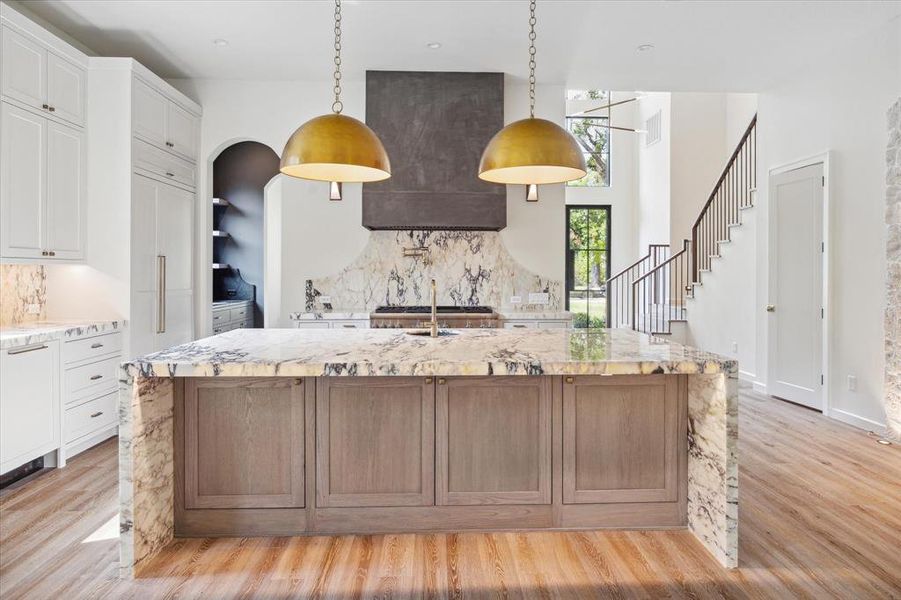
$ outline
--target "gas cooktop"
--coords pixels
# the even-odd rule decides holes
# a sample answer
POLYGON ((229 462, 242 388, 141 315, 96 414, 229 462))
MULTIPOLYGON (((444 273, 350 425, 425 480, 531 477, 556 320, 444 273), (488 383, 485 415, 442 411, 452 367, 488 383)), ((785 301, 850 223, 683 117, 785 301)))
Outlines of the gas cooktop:
MULTIPOLYGON (((432 311, 430 306, 379 306, 374 311, 375 314, 428 314, 432 311)), ((488 314, 493 313, 493 308, 485 306, 437 306, 437 313, 442 314, 488 314)))

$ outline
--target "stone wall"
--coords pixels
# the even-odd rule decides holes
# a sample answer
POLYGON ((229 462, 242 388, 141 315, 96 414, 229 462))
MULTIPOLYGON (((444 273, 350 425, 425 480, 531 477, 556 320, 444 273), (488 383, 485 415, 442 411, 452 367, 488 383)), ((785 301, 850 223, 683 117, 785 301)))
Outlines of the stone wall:
POLYGON ((24 265, 0 264, 0 326, 10 326, 25 322, 42 320, 46 318, 46 277, 45 268, 41 265, 24 265), (29 313, 27 309, 29 305, 37 305, 37 312, 29 313))
POLYGON ((888 435, 901 442, 901 100, 900 98, 888 112, 888 142, 886 154, 886 211, 887 241, 886 252, 887 264, 885 330, 885 406, 888 435))

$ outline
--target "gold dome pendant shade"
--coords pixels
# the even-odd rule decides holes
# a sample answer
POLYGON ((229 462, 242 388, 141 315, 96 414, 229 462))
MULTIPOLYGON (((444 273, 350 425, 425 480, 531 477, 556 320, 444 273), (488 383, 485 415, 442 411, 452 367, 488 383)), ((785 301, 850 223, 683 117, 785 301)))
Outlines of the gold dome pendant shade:
POLYGON ((531 117, 511 123, 495 134, 486 147, 481 158, 479 169, 479 178, 489 182, 509 184, 542 184, 557 183, 580 179, 587 173, 584 156, 575 139, 559 125, 544 119, 531 117))
POLYGON ((357 119, 339 114, 327 114, 312 119, 300 126, 288 140, 281 157, 280 172, 290 176, 315 180, 341 182, 374 182, 390 178, 390 161, 381 141, 369 127, 357 119))
MULTIPOLYGON (((493 136, 483 152, 479 167, 479 178, 489 182, 507 184, 543 184, 560 183, 580 179, 587 174, 585 158, 575 138, 563 128, 553 122, 535 117, 535 79, 536 0, 530 0, 529 85, 530 117, 509 124, 493 136)), ((537 201, 537 189, 536 196, 532 201, 537 201)))
POLYGON ((302 124, 290 137, 280 159, 280 172, 286 175, 306 179, 341 183, 352 182, 374 182, 390 178, 390 161, 383 145, 376 134, 363 122, 341 114, 343 107, 340 96, 341 90, 341 0, 335 0, 334 25, 334 101, 332 105, 333 113, 316 117, 302 124))

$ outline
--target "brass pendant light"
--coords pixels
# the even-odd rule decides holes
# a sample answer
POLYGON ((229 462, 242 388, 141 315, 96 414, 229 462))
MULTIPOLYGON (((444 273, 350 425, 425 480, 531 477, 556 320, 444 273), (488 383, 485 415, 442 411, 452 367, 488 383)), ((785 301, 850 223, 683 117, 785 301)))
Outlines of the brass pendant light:
POLYGON ((566 130, 551 121, 535 118, 534 114, 535 100, 535 48, 536 0, 531 0, 530 5, 529 61, 530 75, 529 79, 530 117, 510 124, 495 134, 486 147, 481 158, 479 169, 479 178, 489 182, 509 184, 540 184, 559 183, 579 179, 587 174, 585 159, 577 142, 566 130))
POLYGON ((376 134, 363 122, 341 114, 343 107, 340 97, 341 91, 341 0, 336 0, 334 17, 335 51, 334 92, 335 96, 332 108, 333 113, 313 118, 302 125, 292 134, 285 147, 280 162, 280 173, 299 178, 335 182, 373 182, 390 178, 390 162, 384 147, 376 134))

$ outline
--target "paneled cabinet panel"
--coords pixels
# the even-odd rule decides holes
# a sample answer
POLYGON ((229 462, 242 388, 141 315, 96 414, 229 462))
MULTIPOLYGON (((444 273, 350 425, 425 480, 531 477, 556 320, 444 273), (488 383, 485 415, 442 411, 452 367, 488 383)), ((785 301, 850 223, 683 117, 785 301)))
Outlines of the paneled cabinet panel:
POLYGON ((166 138, 166 117, 168 100, 160 93, 139 79, 135 79, 133 86, 133 110, 132 117, 134 134, 157 146, 165 146, 166 138))
POLYGON ((646 375, 640 376, 591 377, 566 377, 563 386, 563 498, 565 504, 639 502, 669 502, 679 500, 680 456, 685 454, 687 408, 679 388, 681 377, 646 375))
POLYGON ((43 246, 43 232, 46 177, 46 140, 47 120, 40 116, 3 102, 0 127, 0 205, 2 209, 0 216, 2 231, 2 257, 7 258, 40 258, 43 246))
POLYGON ((86 185, 85 144, 85 136, 83 131, 48 121, 47 134, 47 159, 46 163, 47 175, 45 221, 45 248, 53 253, 54 257, 60 259, 78 259, 84 257, 86 219, 85 208, 86 185))
POLYGON ((434 425, 435 387, 431 379, 407 377, 363 377, 341 378, 319 377, 316 383, 316 433, 317 507, 421 506, 434 504, 434 425))
POLYGON ((167 145, 171 151, 194 162, 197 149, 196 145, 197 131, 197 119, 189 112, 173 102, 169 102, 167 109, 167 145))
POLYGON ((552 381, 550 377, 459 377, 438 380, 436 396, 436 503, 440 505, 483 504, 551 504, 551 421, 552 381))
POLYGON ((185 507, 189 509, 210 508, 291 508, 304 507, 304 400, 302 383, 294 378, 226 380, 188 379, 185 384, 184 416, 185 470, 185 507))
POLYGON ((56 116, 67 121, 80 125, 84 124, 86 114, 85 99, 86 83, 85 70, 78 66, 48 51, 47 60, 47 98, 48 110, 56 116))

